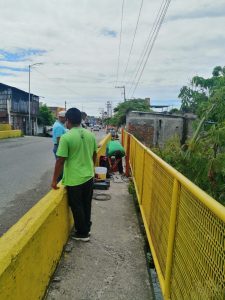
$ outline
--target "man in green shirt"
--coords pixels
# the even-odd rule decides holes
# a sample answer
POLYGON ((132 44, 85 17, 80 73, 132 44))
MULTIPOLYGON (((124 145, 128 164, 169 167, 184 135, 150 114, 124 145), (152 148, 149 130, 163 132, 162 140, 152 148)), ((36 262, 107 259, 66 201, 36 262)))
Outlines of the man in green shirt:
POLYGON ((73 214, 75 227, 75 234, 71 237, 76 240, 88 241, 91 224, 91 207, 93 188, 94 167, 96 158, 97 149, 97 145, 95 137, 90 131, 80 126, 81 122, 81 113, 77 108, 72 108, 67 111, 65 116, 66 120, 66 125, 69 131, 62 136, 60 140, 57 152, 57 161, 56 161, 54 173, 52 181, 52 188, 57 190, 57 179, 60 173, 63 169, 63 175, 62 184, 67 187, 68 197, 68 201, 73 214))
MULTIPOLYGON (((123 173, 122 157, 126 156, 125 155, 125 151, 123 147, 119 141, 113 140, 109 142, 106 147, 106 154, 107 158, 111 160, 111 157, 114 156, 115 156, 116 162, 115 162, 118 168, 119 173, 122 175, 123 173)), ((113 165, 112 168, 113 170, 113 165)))

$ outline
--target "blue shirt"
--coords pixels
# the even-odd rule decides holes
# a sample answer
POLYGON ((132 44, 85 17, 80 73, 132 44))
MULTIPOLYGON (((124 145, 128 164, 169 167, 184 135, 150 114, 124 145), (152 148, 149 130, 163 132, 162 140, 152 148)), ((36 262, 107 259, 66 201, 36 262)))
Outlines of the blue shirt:
POLYGON ((62 123, 57 120, 56 120, 53 126, 53 132, 52 139, 54 144, 57 144, 57 138, 61 137, 66 131, 66 129, 62 123))

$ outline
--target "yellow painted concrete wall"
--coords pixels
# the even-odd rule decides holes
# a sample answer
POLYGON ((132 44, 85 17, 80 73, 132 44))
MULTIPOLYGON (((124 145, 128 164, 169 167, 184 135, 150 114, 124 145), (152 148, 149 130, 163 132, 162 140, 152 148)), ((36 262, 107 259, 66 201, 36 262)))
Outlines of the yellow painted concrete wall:
POLYGON ((51 191, 43 198, 8 231, 0 239, 0 300, 25 300, 42 299, 45 293, 46 288, 59 260, 64 246, 68 238, 72 225, 72 220, 67 202, 66 192, 62 186, 58 191, 51 191))
POLYGON ((21 130, 3 130, 5 131, 0 131, 0 139, 3 139, 17 137, 21 137, 22 135, 22 134, 21 130))
POLYGON ((0 131, 11 130, 12 128, 11 124, 0 124, 0 131))

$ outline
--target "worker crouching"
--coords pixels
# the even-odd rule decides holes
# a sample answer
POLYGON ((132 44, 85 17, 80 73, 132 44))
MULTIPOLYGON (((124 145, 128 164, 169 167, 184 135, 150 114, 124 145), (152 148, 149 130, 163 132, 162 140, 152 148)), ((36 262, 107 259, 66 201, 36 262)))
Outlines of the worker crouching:
POLYGON ((106 147, 106 155, 108 162, 108 163, 109 172, 115 172, 119 171, 120 175, 124 174, 123 170, 123 166, 122 159, 125 155, 125 151, 123 147, 120 142, 116 140, 113 140, 109 142, 106 147))

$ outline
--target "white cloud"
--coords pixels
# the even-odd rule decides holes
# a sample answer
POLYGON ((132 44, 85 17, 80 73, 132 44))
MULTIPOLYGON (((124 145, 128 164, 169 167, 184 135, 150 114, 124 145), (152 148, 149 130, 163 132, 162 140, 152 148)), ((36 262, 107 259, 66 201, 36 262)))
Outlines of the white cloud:
MULTIPOLYGON (((0 3, 1 16, 0 20, 1 36, 1 49, 10 52, 20 49, 36 49, 47 50, 45 54, 26 57, 26 61, 0 61, 0 65, 15 68, 24 68, 33 63, 40 62, 45 63, 32 70, 31 79, 31 91, 45 97, 44 101, 49 105, 55 105, 64 106, 65 99, 69 106, 77 106, 84 109, 90 114, 98 114, 98 108, 104 107, 107 100, 113 101, 114 105, 122 99, 120 90, 114 88, 115 82, 118 52, 121 11, 121 0, 107 1, 103 0, 79 1, 68 0, 64 1, 24 0, 7 0, 0 3)), ((224 0, 197 0, 182 1, 172 0, 168 13, 134 97, 151 97, 154 104, 158 103, 174 104, 181 87, 187 84, 193 75, 209 76, 214 66, 219 65, 224 65, 225 31, 225 7, 224 0)), ((155 0, 149 1, 145 0, 126 79, 127 92, 129 88, 129 82, 146 41, 161 1, 155 0)), ((141 1, 125 0, 124 15, 124 24, 122 36, 120 69, 120 81, 126 64, 141 1)), ((1 82, 26 90, 28 89, 28 74, 24 72, 1 71, 5 73, 10 73, 0 77, 1 82)), ((0 60, 3 56, 0 52, 0 60)))

